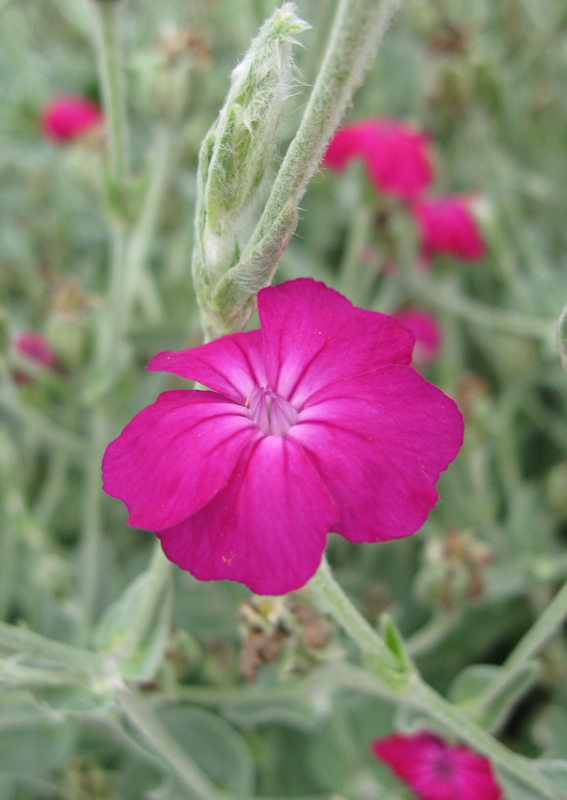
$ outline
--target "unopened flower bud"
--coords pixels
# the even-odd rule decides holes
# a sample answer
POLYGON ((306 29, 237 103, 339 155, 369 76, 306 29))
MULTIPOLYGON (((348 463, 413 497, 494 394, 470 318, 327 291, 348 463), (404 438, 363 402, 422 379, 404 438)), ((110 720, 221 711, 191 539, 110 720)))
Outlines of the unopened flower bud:
POLYGON ((293 81, 292 36, 308 27, 296 16, 294 4, 287 3, 275 12, 262 27, 243 60, 232 72, 230 90, 214 127, 215 143, 208 170, 205 200, 208 227, 219 235, 236 220, 252 202, 266 171, 276 154, 278 133, 282 119, 285 103, 290 94, 293 81))
MULTIPOLYGON (((231 310, 238 304, 238 286, 231 285, 223 289, 221 297, 212 302, 213 295, 221 280, 231 268, 238 266, 247 241, 241 241, 242 222, 254 208, 265 176, 277 153, 279 131, 285 106, 293 85, 294 64, 291 51, 293 36, 308 26, 297 17, 294 4, 286 3, 265 22, 243 60, 232 73, 231 84, 225 103, 216 122, 202 143, 199 160, 196 240, 193 263, 193 273, 199 302, 206 317, 211 305, 222 306, 228 290, 231 310)), ((215 318, 207 326, 216 336, 224 331, 215 318)), ((294 228, 288 234, 287 227, 283 236, 284 248, 294 228)), ((239 311, 237 325, 242 323, 250 312, 247 307, 241 321, 239 311)), ((224 309, 214 308, 213 317, 222 316, 224 309)), ((269 230, 270 248, 274 234, 269 230)), ((282 239, 276 220, 277 234, 282 239)), ((278 239, 277 250, 282 250, 278 239)))

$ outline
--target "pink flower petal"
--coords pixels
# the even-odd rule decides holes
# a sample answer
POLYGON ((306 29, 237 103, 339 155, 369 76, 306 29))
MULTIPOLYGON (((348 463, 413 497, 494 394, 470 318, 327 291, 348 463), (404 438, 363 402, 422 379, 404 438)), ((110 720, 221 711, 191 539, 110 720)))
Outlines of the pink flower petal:
POLYGON ((326 542, 326 534, 337 517, 338 511, 309 459, 298 445, 289 439, 276 436, 262 437, 247 444, 227 486, 205 507, 181 524, 158 533, 165 553, 169 559, 201 580, 232 579, 243 583, 258 594, 282 594, 299 588, 313 575, 319 565, 326 542))
POLYGON ((238 402, 245 402, 255 387, 267 385, 263 362, 263 337, 260 329, 252 331, 228 335, 198 347, 177 352, 167 351, 158 354, 150 360, 147 370, 169 372, 200 383, 238 402))
POLYGON ((405 200, 413 200, 429 186, 433 178, 433 170, 429 151, 429 141, 427 136, 399 123, 391 122, 376 126, 373 145, 366 148, 366 161, 369 175, 377 191, 393 194, 405 200))
POLYGON ((487 759, 471 751, 463 745, 454 745, 449 748, 454 768, 454 781, 455 789, 459 796, 465 800, 469 797, 480 798, 484 800, 499 800, 502 795, 500 788, 496 783, 490 763, 487 759))
POLYGON ((396 734, 372 741, 371 749, 376 758, 386 763, 403 782, 412 789, 420 800, 502 800, 502 792, 495 780, 490 763, 487 759, 472 752, 462 745, 448 745, 428 732, 412 735, 396 734))
POLYGON ((323 164, 331 169, 339 171, 343 170, 346 166, 348 162, 354 158, 364 156, 368 148, 374 127, 373 122, 362 122, 350 124, 338 129, 335 133, 329 144, 325 154, 323 164))
POLYGON ((103 459, 103 488, 109 495, 122 499, 129 510, 128 524, 145 529, 158 530, 172 526, 194 513, 208 502, 226 485, 245 442, 257 432, 245 408, 216 393, 201 391, 169 391, 161 394, 153 404, 139 412, 107 449, 103 459))
POLYGON ((383 119, 373 119, 348 125, 338 130, 331 141, 324 158, 324 166, 341 171, 350 160, 361 157, 365 159, 369 176, 378 191, 395 195, 406 200, 414 199, 429 186, 433 178, 432 160, 429 151, 429 140, 427 136, 399 120, 383 119))
POLYGON ((41 123, 43 133, 46 137, 59 144, 63 144, 72 140, 92 129, 101 126, 104 118, 98 104, 80 96, 64 95, 53 98, 43 111, 41 123))
POLYGON ((419 529, 438 498, 434 485, 440 474, 457 454, 462 443, 463 421, 455 403, 409 368, 395 365, 330 385, 311 397, 300 413, 298 422, 287 434, 308 450, 325 484, 342 511, 336 531, 353 542, 382 541, 409 535, 419 529))
POLYGON ((319 282, 305 278, 263 289, 258 295, 258 307, 265 344, 265 364, 268 381, 272 388, 299 408, 308 397, 320 389, 339 380, 346 379, 387 364, 410 364, 414 339, 413 335, 389 316, 356 308, 343 296, 319 282))
POLYGON ((426 364, 436 359, 441 347, 442 333, 440 324, 434 316, 426 310, 408 308, 398 311, 394 316, 397 321, 414 333, 416 340, 414 355, 414 363, 426 364))
POLYGON ((20 333, 14 340, 14 347, 17 353, 29 358, 37 364, 44 367, 53 369, 57 367, 57 357, 45 338, 41 334, 29 331, 20 333))
POLYGON ((426 260, 436 254, 443 254, 467 261, 476 261, 485 255, 485 246, 476 221, 469 207, 469 197, 456 195, 422 200, 413 206, 411 212, 417 222, 421 238, 421 253, 426 260))

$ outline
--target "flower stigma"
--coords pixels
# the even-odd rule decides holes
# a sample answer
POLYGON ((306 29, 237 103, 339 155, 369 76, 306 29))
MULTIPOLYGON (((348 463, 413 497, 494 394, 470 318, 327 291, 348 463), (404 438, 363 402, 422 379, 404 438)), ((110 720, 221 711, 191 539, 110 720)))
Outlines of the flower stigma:
POLYGON ((296 423, 298 416, 298 412, 290 402, 267 386, 263 387, 256 386, 247 401, 250 417, 260 431, 267 435, 285 436, 290 427, 296 423))

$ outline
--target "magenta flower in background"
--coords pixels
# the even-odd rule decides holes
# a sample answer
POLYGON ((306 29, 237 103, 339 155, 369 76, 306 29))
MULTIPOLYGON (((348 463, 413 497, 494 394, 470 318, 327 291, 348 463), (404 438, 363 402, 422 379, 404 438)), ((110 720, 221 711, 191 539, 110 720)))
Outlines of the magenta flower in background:
POLYGON ((68 95, 61 95, 52 99, 45 108, 42 114, 41 123, 42 130, 45 136, 56 143, 61 144, 68 142, 102 125, 103 117, 101 110, 97 104, 83 97, 68 95))
POLYGON ((455 403, 410 368, 414 336, 391 317, 355 307, 342 295, 311 279, 299 279, 259 291, 258 302, 261 329, 229 335, 190 350, 160 353, 150 361, 149 370, 170 372, 208 386, 212 391, 186 390, 165 392, 150 406, 139 412, 107 449, 103 461, 104 491, 124 501, 129 511, 128 524, 156 532, 169 559, 201 580, 232 579, 261 594, 282 594, 299 588, 317 571, 330 530, 356 543, 383 541, 412 534, 420 528, 438 498, 434 485, 440 473, 454 459, 462 443, 463 421, 455 403))
POLYGON ((440 352, 442 337, 441 326, 435 317, 429 312, 423 309, 407 308, 399 311, 393 315, 396 320, 415 335, 416 340, 412 363, 424 365, 436 359, 440 352))
MULTIPOLYGON (((38 365, 46 368, 55 369, 58 365, 57 357, 46 340, 41 334, 34 332, 26 331, 16 336, 13 342, 13 349, 20 355, 28 358, 38 365)), ((17 382, 23 384, 32 382, 30 377, 20 371, 14 371, 14 378, 17 382)))
POLYGON ((405 200, 415 199, 431 183, 433 175, 432 159, 429 150, 429 140, 426 135, 397 120, 381 119, 374 119, 351 124, 337 130, 327 149, 324 159, 324 165, 335 170, 343 170, 350 160, 357 158, 364 159, 370 179, 379 192, 395 195, 405 200))
POLYGON ((390 768, 417 796, 421 800, 501 800, 503 794, 494 777, 490 762, 485 758, 471 751, 463 745, 449 745, 431 734, 423 732, 415 735, 395 734, 385 738, 375 739, 371 745, 372 753, 380 760, 387 764, 390 768))
POLYGON ((485 244, 481 236, 478 225, 470 208, 471 197, 455 195, 424 199, 412 205, 411 212, 417 223, 420 232, 422 258, 427 262, 434 255, 441 254, 469 261, 481 259, 485 253, 485 244))

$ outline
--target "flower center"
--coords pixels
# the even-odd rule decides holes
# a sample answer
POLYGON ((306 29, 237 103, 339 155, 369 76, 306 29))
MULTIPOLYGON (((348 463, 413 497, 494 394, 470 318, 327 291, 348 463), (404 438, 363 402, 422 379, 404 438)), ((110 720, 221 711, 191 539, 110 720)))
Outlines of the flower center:
POLYGON ((298 413, 291 403, 268 387, 255 387, 248 400, 247 405, 249 409, 250 417, 260 431, 267 435, 276 435, 284 437, 291 426, 297 421, 298 413))
POLYGON ((440 781, 445 782, 452 780, 454 773, 454 766, 447 753, 442 753, 433 758, 432 767, 435 777, 440 781))

